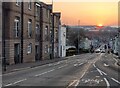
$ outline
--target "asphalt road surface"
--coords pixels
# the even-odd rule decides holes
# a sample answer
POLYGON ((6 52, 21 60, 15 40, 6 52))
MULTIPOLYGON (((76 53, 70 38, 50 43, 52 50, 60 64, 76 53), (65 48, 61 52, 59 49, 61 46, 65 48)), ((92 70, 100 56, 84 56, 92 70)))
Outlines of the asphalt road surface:
POLYGON ((25 88, 29 87, 30 86, 39 86, 39 88, 44 86, 54 88, 52 87, 59 88, 57 87, 66 88, 78 88, 89 87, 87 86, 93 87, 93 86, 97 88, 99 87, 106 88, 120 88, 120 67, 116 65, 116 61, 113 56, 112 54, 98 53, 92 53, 94 54, 89 53, 87 54, 83 54, 69 57, 69 59, 60 61, 54 63, 48 64, 33 68, 25 70, 9 73, 3 75, 3 87, 18 86, 25 86, 25 88))

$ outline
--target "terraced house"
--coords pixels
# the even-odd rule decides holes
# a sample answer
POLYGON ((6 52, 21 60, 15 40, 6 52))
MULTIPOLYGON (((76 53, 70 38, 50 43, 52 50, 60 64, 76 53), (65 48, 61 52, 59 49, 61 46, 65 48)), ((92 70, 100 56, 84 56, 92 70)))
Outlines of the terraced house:
MULTIPOLYGON (((48 59, 50 59, 51 49, 51 39, 52 26, 55 26, 53 25, 52 24, 52 14, 53 16, 52 9, 52 5, 48 5, 42 2, 18 2, 18 0, 15 1, 17 2, 4 2, 3 5, 3 11, 4 17, 3 15, 3 20, 4 28, 3 26, 4 33, 5 33, 3 38, 5 41, 3 44, 4 49, 3 50, 3 57, 5 57, 5 63, 10 64, 15 64, 29 62, 33 62, 48 59)), ((58 17, 58 15, 55 16, 59 18, 57 18, 54 24, 55 24, 59 25, 60 19, 60 12, 58 17)), ((54 30, 58 30, 60 28, 56 27, 55 27, 56 29, 54 30)), ((57 40, 58 39, 57 37, 59 36, 56 36, 57 40)), ((53 43, 55 43, 54 41, 53 43)))

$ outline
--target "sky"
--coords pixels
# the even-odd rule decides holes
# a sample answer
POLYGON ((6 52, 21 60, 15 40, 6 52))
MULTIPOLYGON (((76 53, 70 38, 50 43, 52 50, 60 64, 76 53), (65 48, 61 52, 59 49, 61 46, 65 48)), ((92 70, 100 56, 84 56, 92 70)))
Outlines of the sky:
MULTIPOLYGON (((118 1, 116 0, 103 1, 101 0, 102 1, 94 0, 90 1, 86 0, 82 1, 84 0, 63 0, 63 1, 61 0, 57 1, 59 0, 54 0, 53 3, 54 12, 61 12, 61 20, 62 24, 71 25, 96 25, 113 26, 117 26, 118 24, 118 1)), ((49 1, 44 0, 45 3, 50 3, 53 1, 51 0, 47 0, 49 1)))

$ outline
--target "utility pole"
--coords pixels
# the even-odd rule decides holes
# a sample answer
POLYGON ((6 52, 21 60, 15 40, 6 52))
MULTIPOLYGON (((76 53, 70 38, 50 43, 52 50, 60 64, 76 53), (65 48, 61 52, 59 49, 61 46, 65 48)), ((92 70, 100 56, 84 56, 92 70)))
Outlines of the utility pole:
POLYGON ((78 20, 78 55, 79 53, 79 40, 80 38, 79 39, 80 33, 80 28, 79 30, 80 24, 80 20, 78 20))
POLYGON ((6 67, 6 63, 5 50, 5 22, 6 18, 5 20, 6 13, 5 6, 5 2, 3 2, 2 5, 2 58, 3 64, 2 62, 3 66, 3 70, 6 71, 7 70, 6 67))
POLYGON ((52 1, 52 59, 54 59, 54 19, 53 6, 53 0, 52 1))

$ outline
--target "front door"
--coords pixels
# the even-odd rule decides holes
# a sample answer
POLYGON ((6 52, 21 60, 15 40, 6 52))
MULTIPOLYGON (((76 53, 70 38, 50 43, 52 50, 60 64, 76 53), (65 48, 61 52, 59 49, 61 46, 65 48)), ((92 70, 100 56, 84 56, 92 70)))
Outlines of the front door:
POLYGON ((35 47, 35 59, 37 62, 40 58, 39 57, 39 46, 37 44, 35 47))
POLYGON ((15 64, 21 63, 20 56, 20 44, 15 44, 14 47, 14 60, 15 64))

